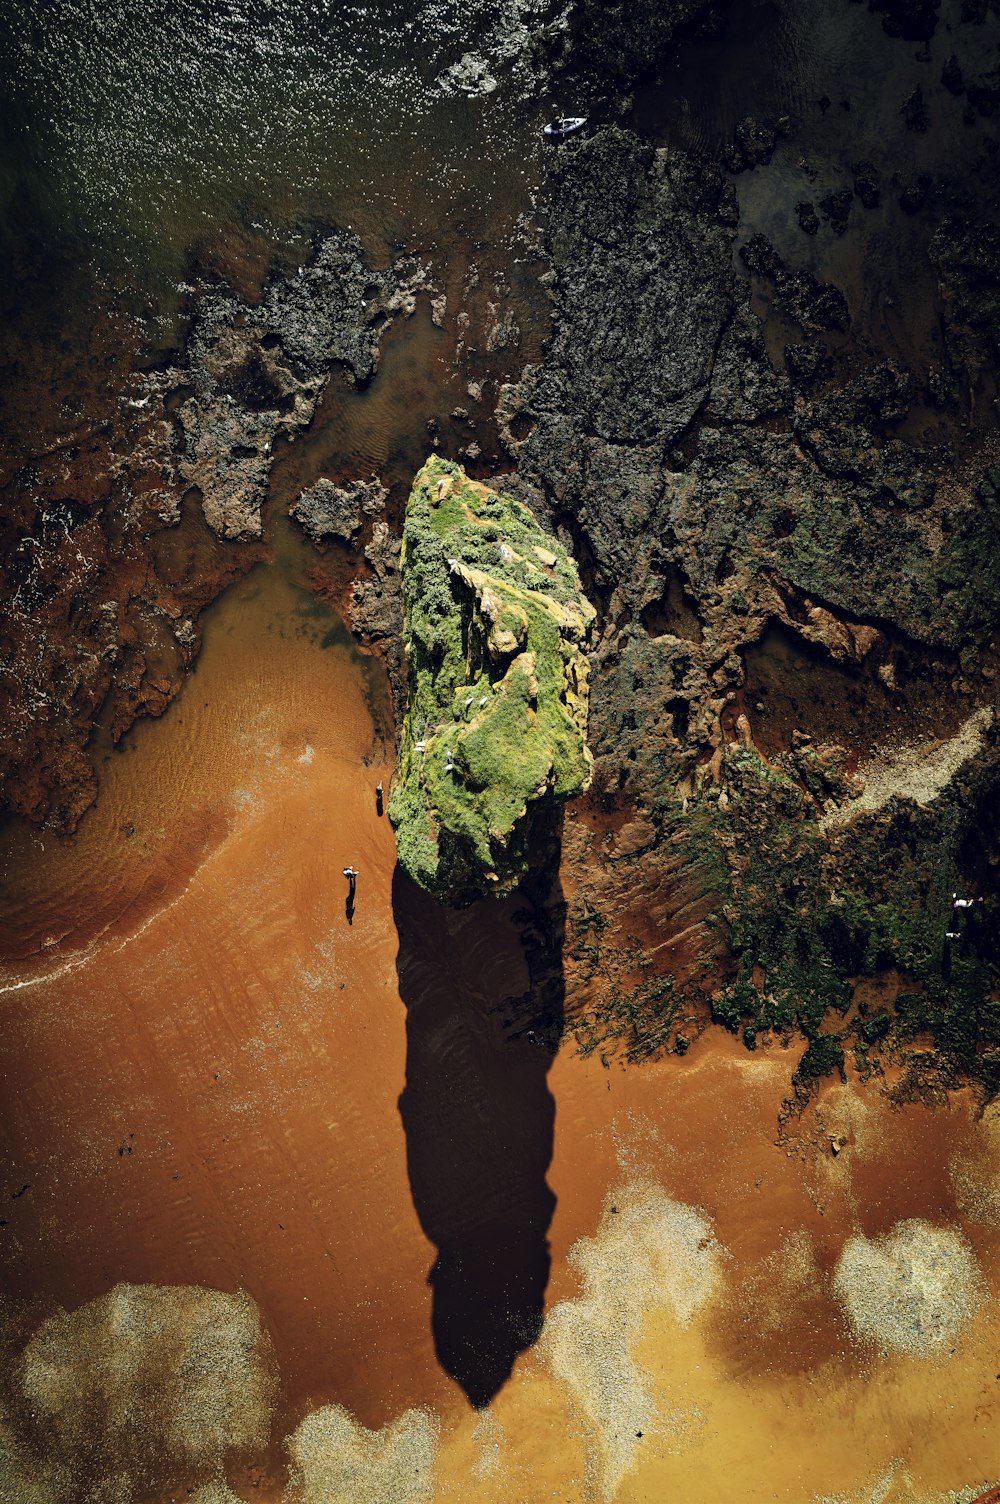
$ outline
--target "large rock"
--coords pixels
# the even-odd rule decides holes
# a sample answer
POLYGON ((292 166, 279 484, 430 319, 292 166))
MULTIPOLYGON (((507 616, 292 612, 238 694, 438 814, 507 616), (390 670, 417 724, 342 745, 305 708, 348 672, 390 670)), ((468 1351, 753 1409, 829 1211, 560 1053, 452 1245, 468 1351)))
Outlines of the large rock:
POLYGON ((360 529, 365 516, 375 515, 382 509, 388 493, 377 479, 353 481, 344 487, 339 487, 329 480, 321 477, 314 485, 303 490, 289 509, 290 514, 300 523, 316 542, 334 536, 348 543, 360 529))
POLYGON ((559 542, 545 534, 525 505, 469 480, 459 466, 433 457, 417 475, 407 507, 402 560, 406 644, 411 688, 389 814, 396 831, 399 862, 423 888, 452 901, 512 890, 527 868, 527 814, 538 802, 564 799, 589 787, 592 759, 586 742, 589 667, 585 651, 595 614, 582 592, 576 566, 559 542))

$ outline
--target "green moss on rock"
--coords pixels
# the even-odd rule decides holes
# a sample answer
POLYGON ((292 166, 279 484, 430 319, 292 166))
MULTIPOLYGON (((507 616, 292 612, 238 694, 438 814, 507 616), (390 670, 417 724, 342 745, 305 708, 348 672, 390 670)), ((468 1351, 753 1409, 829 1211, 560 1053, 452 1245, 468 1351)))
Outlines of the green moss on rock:
POLYGON ((589 678, 586 649, 595 613, 582 592, 576 565, 559 542, 544 533, 529 510, 515 499, 471 481, 457 465, 433 456, 418 473, 407 505, 402 552, 404 634, 409 664, 409 699, 388 815, 396 831, 399 862, 421 886, 449 901, 510 892, 527 869, 527 812, 541 801, 563 800, 588 788, 593 761, 586 742, 589 678))

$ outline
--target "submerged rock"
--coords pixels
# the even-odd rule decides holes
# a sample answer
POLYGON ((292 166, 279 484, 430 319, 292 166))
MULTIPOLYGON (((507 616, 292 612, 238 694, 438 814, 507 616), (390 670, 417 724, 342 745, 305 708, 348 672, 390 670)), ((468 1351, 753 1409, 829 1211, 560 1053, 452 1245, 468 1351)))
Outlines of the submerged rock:
POLYGON ((467 52, 456 62, 439 75, 437 82, 441 92, 447 95, 456 94, 478 95, 492 93, 497 87, 497 80, 492 74, 484 59, 472 53, 467 52))
MULTIPOLYGON (((369 382, 378 367, 378 335, 388 313, 400 307, 398 279, 392 272, 375 272, 365 264, 359 239, 350 232, 338 232, 318 241, 312 258, 292 276, 273 274, 258 305, 248 304, 224 286, 210 290, 199 303, 187 350, 187 365, 150 380, 150 391, 163 387, 164 407, 175 402, 173 467, 178 482, 196 489, 207 524, 220 538, 235 539, 259 538, 277 437, 291 438, 311 423, 319 399, 337 364, 351 383, 369 382)), ((314 528, 308 502, 303 524, 316 536, 327 530, 319 512, 314 528)))
POLYGON ((402 559, 406 647, 409 661, 410 693, 389 816, 396 830, 399 862, 423 888, 454 902, 485 893, 509 893, 527 869, 527 814, 539 802, 565 799, 589 787, 593 762, 586 742, 589 666, 585 651, 596 612, 582 593, 576 566, 560 543, 544 533, 525 505, 470 480, 458 466, 433 456, 417 475, 407 506, 402 559))
POLYGON ((388 493, 377 479, 353 481, 344 487, 339 487, 329 480, 321 477, 314 485, 303 490, 289 509, 290 515, 296 518, 316 542, 331 536, 348 541, 358 532, 366 515, 375 515, 381 510, 388 493))

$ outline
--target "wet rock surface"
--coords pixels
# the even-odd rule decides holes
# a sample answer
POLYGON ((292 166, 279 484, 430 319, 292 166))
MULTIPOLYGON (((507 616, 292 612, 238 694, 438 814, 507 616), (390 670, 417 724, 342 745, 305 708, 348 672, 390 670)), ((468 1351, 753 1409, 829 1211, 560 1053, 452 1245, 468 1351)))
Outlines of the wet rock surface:
MULTIPOLYGON (((0 745, 0 779, 9 809, 71 832, 97 793, 93 766, 95 726, 114 745, 141 714, 163 714, 199 650, 198 616, 223 588, 263 558, 263 512, 277 449, 308 426, 330 378, 356 386, 370 382, 378 366, 378 336, 394 316, 411 314, 426 273, 407 260, 390 273, 366 266, 357 236, 318 234, 302 266, 271 272, 255 302, 217 279, 191 285, 188 325, 158 370, 123 376, 103 400, 104 413, 9 476, 3 552, 11 602, 4 635, 0 698, 6 735, 0 745)), ((376 480, 340 487, 322 481, 299 497, 293 513, 314 538, 351 537, 381 506, 386 493, 376 480)))
POLYGON ((364 517, 375 515, 382 509, 388 493, 378 481, 357 481, 345 486, 339 487, 329 480, 322 479, 313 486, 303 491, 290 510, 290 514, 298 520, 315 541, 334 536, 348 543, 361 527, 364 517))
MULTIPOLYGON (((311 422, 318 399, 335 368, 350 382, 365 382, 373 376, 378 360, 377 331, 388 321, 387 302, 399 291, 392 277, 370 271, 364 262, 359 241, 352 235, 331 235, 318 242, 312 260, 291 276, 276 276, 267 283, 260 305, 249 305, 224 288, 210 291, 197 305, 184 367, 170 369, 155 385, 174 414, 174 462, 179 482, 197 490, 207 524, 220 536, 234 540, 261 536, 261 510, 267 495, 275 439, 293 435, 311 422)), ((337 522, 326 528, 330 497, 309 497, 301 519, 311 532, 337 531, 337 522)))
MULTIPOLYGON (((741 261, 797 335, 777 362, 733 262, 737 217, 726 178, 676 152, 650 150, 627 131, 612 127, 562 150, 545 198, 555 332, 541 364, 504 392, 499 416, 518 471, 517 491, 573 544, 601 616, 594 662, 591 732, 596 771, 592 810, 567 826, 566 853, 576 897, 570 907, 572 996, 584 1045, 639 1056, 670 1046, 682 1051, 709 1015, 744 1033, 748 1047, 801 1030, 814 1042, 793 1085, 803 1096, 856 1045, 865 1069, 928 1021, 942 1052, 911 1066, 952 1081, 968 1075, 992 1093, 996 986, 980 933, 949 952, 945 891, 996 874, 997 850, 973 873, 962 857, 997 775, 996 733, 961 744, 961 723, 978 704, 992 727, 994 636, 998 623, 992 427, 969 441, 954 428, 918 442, 907 420, 925 398, 912 373, 884 360, 854 327, 842 290, 786 263, 759 231, 742 240, 741 261), (871 754, 911 744, 915 760, 952 738, 964 749, 944 787, 891 794, 849 813, 873 774, 871 754), (859 977, 888 972, 907 976, 909 1017, 872 1025, 854 1002, 859 977)), ((942 286, 953 365, 978 379, 992 336, 989 254, 951 233, 942 286)), ((824 206, 830 221, 847 211, 839 201, 824 206)))

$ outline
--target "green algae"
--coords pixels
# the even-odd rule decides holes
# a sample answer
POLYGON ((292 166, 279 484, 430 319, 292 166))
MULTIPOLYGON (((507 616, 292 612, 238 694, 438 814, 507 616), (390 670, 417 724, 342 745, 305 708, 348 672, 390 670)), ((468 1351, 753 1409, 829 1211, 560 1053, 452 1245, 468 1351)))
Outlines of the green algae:
POLYGON ((480 893, 508 894, 527 870, 528 813, 538 803, 563 800, 588 788, 593 762, 586 740, 590 669, 585 652, 595 614, 582 592, 576 565, 560 543, 544 533, 530 511, 514 498, 471 481, 457 465, 433 456, 416 476, 407 506, 401 559, 404 605, 404 634, 409 666, 409 698, 388 814, 396 832, 399 863, 423 887, 445 900, 463 901, 480 893))
MULTIPOLYGON (((738 975, 711 1000, 714 1018, 742 1036, 750 1050, 773 1035, 786 1043, 796 1034, 806 1036, 807 1050, 793 1080, 803 1090, 834 1070, 843 1072, 845 1045, 852 1043, 855 1065, 866 1075, 879 1069, 880 1057, 911 1067, 911 1046, 920 1038, 933 1041, 935 1085, 975 1084, 989 1099, 1000 1089, 1000 971, 983 952, 974 926, 956 945, 946 941, 952 891, 960 885, 958 851, 972 813, 946 799, 926 809, 899 799, 882 815, 856 821, 832 844, 815 820, 808 794, 765 763, 752 750, 735 749, 724 764, 728 804, 712 818, 716 837, 729 859, 730 873, 726 909, 738 975), (854 1010, 856 981, 890 973, 906 979, 909 989, 873 1013, 864 1001, 854 1010)), ((918 1062, 925 1077, 932 1062, 922 1054, 918 1062)))

